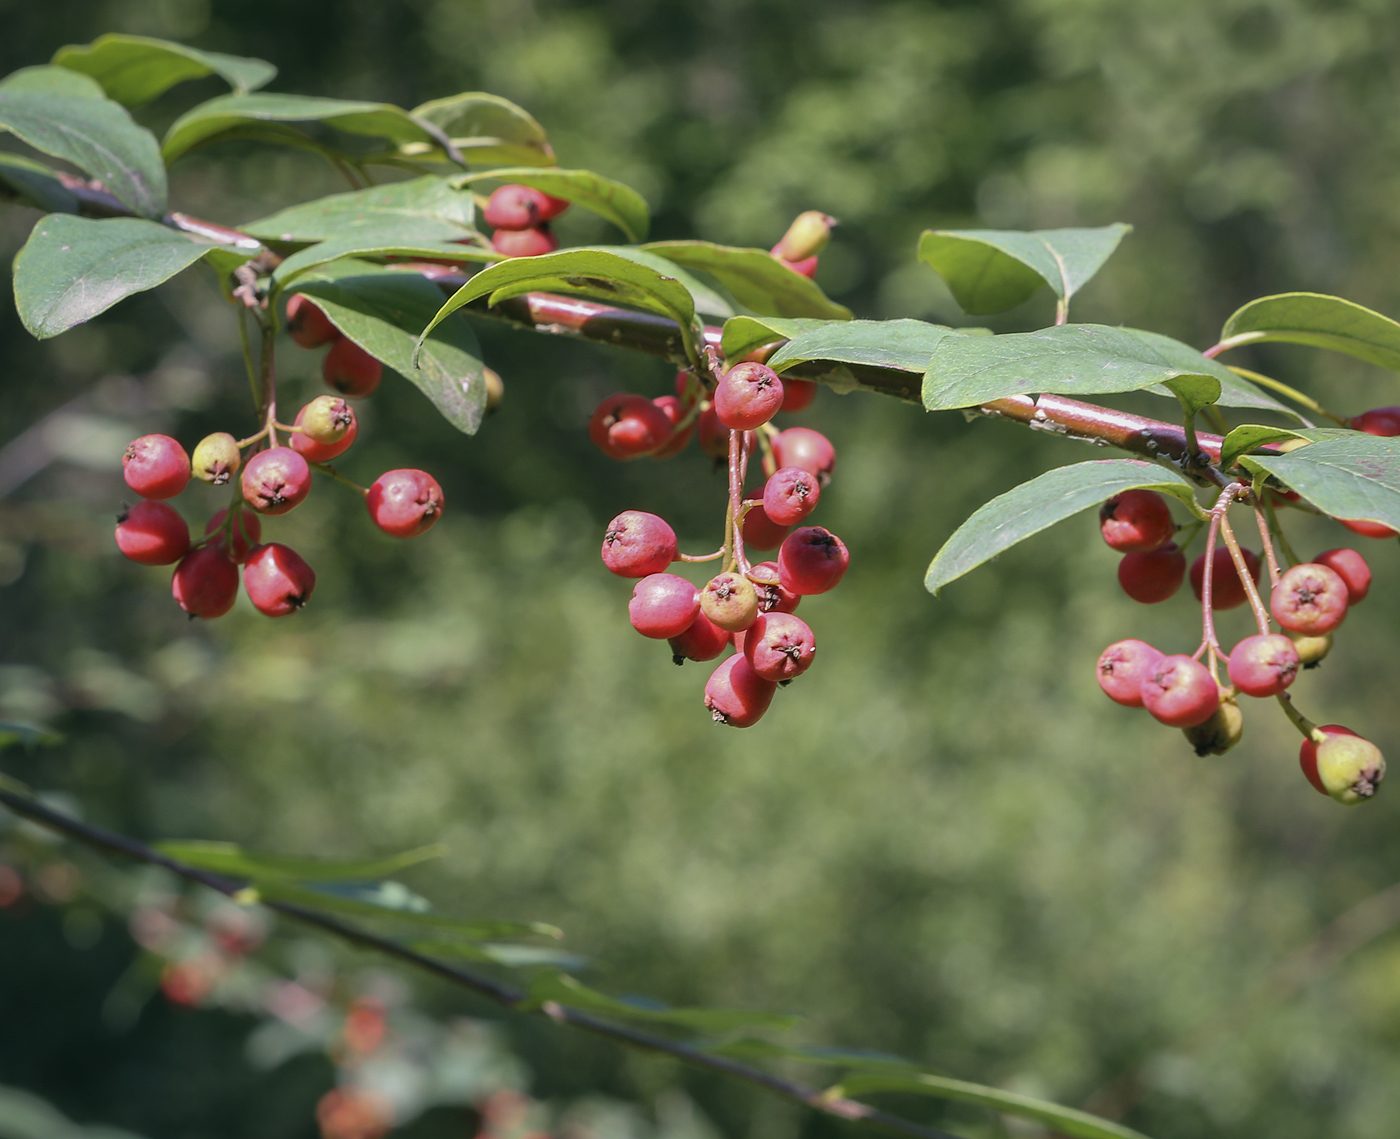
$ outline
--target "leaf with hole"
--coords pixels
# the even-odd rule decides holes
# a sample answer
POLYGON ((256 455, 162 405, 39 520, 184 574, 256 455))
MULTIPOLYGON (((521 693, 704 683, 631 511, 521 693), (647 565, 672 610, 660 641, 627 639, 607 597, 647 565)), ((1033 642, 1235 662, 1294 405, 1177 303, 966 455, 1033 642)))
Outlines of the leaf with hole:
POLYGON ((449 179, 433 175, 333 195, 302 203, 239 227, 262 241, 295 244, 318 242, 346 237, 355 231, 392 231, 397 238, 407 241, 450 241, 475 235, 475 206, 472 192, 455 187, 449 179))
POLYGON ((107 34, 87 45, 68 45, 59 49, 51 60, 54 64, 92 77, 100 84, 109 98, 126 106, 136 106, 155 98, 180 82, 218 74, 237 92, 243 93, 262 87, 276 75, 277 67, 263 60, 203 51, 177 43, 135 35, 107 34))
POLYGON ((936 595, 944 586, 1026 539, 1075 514, 1099 505, 1114 495, 1130 489, 1149 489, 1172 495, 1198 513, 1193 484, 1174 471, 1154 463, 1132 459, 1091 460, 1049 471, 987 502, 971 515, 937 552, 926 573, 925 588, 936 595))
POLYGON ((14 154, 0 153, 0 193, 21 203, 51 213, 77 213, 79 209, 77 198, 66 188, 53 170, 39 162, 14 154))
POLYGON ((725 246, 703 241, 666 241, 649 243, 644 248, 690 270, 708 273, 742 305, 757 314, 791 318, 824 318, 830 320, 850 320, 851 310, 830 300, 814 281, 788 268, 765 250, 725 246))
POLYGON ((1064 304, 1095 274, 1132 227, 1121 223, 1097 228, 1076 228, 1034 231, 954 230, 927 230, 920 236, 918 258, 932 266, 943 278, 964 312, 975 314, 1002 312, 1027 300, 1042 286, 1048 285, 1064 304))
MULTIPOLYGON (((466 162, 473 164, 548 166, 553 164, 555 157, 544 129, 529 113, 503 97, 481 92, 467 92, 431 101, 414 108, 411 113, 416 118, 433 124, 447 136, 466 162)), ((410 143, 400 148, 406 156, 425 154, 433 149, 430 145, 410 143)))
POLYGON ((628 1020, 667 1024, 706 1034, 721 1034, 748 1028, 783 1030, 793 1027, 797 1017, 756 1011, 700 1008, 673 1008, 650 1000, 613 998, 590 988, 565 973, 548 973, 536 978, 530 986, 527 1000, 531 1007, 539 1007, 548 1001, 600 1015, 628 1020))
POLYGON ((459 177, 455 180, 463 186, 485 180, 497 180, 504 184, 519 184, 532 187, 552 196, 565 199, 604 218, 620 228, 630 241, 640 241, 645 237, 650 221, 649 208, 640 194, 623 184, 587 170, 543 169, 532 167, 517 167, 491 170, 459 177))
POLYGON ((1256 299, 1238 310, 1225 322, 1220 341, 1230 347, 1267 341, 1282 341, 1320 347, 1347 354, 1392 370, 1400 370, 1400 324, 1388 317, 1342 298, 1314 293, 1288 293, 1256 299))
POLYGON ((1400 532, 1400 438, 1380 437, 1340 428, 1318 428, 1297 433, 1312 442, 1279 455, 1252 454, 1240 457, 1240 464, 1250 471, 1267 473, 1333 518, 1378 522, 1400 532))

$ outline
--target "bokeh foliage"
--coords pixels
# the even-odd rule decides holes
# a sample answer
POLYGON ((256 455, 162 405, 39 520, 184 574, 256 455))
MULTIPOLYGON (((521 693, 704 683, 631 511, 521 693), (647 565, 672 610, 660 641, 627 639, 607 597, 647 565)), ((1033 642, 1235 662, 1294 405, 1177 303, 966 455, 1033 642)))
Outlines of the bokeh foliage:
MULTIPOLYGON (((121 562, 108 537, 121 445, 139 430, 172 430, 187 439, 249 421, 232 322, 210 281, 164 287, 42 347, 27 339, 7 301, 0 313, 1 434, 0 481, 35 470, 0 506, 0 714, 56 723, 67 742, 6 763, 17 776, 76 795, 91 816, 151 837, 225 837, 269 850, 355 855, 446 840, 448 859, 410 880, 456 913, 556 922, 610 991, 804 1012, 810 1039, 905 1053, 934 1069, 1079 1103, 1109 1084, 1134 1125, 1155 1136, 1380 1138, 1400 1120, 1400 940, 1385 934, 1303 985, 1281 982, 1278 967, 1330 920, 1394 880, 1400 865, 1391 793, 1352 813, 1312 793, 1297 773, 1292 729, 1261 706, 1231 756, 1197 761, 1177 734, 1105 701, 1091 679, 1097 652, 1123 635, 1189 651, 1197 639, 1190 605, 1136 608, 1116 591, 1113 558, 1084 519, 1047 533, 930 599, 920 577, 936 546, 983 500, 1085 449, 1015 428, 825 391, 806 421, 832 435, 841 460, 819 517, 850 544, 854 566, 840 593, 803 603, 823 646, 820 662, 753 731, 725 733, 705 720, 696 665, 677 670, 625 625, 626 588, 595 557, 602 522, 635 506, 672 517, 690 549, 714 542, 724 491, 696 452, 662 466, 606 462, 581 432, 592 403, 618 387, 660 394, 671 378, 658 362, 480 325, 487 361, 507 378, 507 405, 471 440, 449 429, 407 384, 390 378, 366 412, 351 477, 411 463, 439 473, 450 506, 443 524, 411 547, 381 537, 333 486, 269 532, 296 545, 321 574, 314 607, 278 625, 242 608, 213 628, 183 622, 159 573, 121 562)), ((923 228, 1134 224, 1117 257, 1076 301, 1076 318, 1156 329, 1205 346, 1237 304, 1262 293, 1316 288, 1399 314, 1400 130, 1393 115, 1400 12, 1372 0, 1149 3, 1065 0, 935 3, 361 0, 333 6, 248 0, 71 1, 47 7, 0 0, 0 73, 115 29, 276 61, 279 90, 414 103, 475 87, 516 99, 547 126, 561 162, 628 181, 653 205, 653 236, 770 244, 796 211, 817 207, 842 217, 820 283, 859 315, 964 319, 913 246, 923 228)), ((0 1080, 42 1092, 72 1115, 165 1136, 254 1136, 285 1101, 279 1134, 310 1135, 304 1101, 276 1092, 161 1098, 172 1079, 208 1087, 237 1066, 237 1025, 181 1026, 177 1048, 154 1013, 134 1030, 137 1079, 113 1085, 114 1053, 90 1006, 128 947, 114 927, 91 949, 0 919, 0 1007, 45 1020, 44 1035, 0 1043, 0 1080)), ((600 1089, 644 1102, 679 1081, 726 1134, 817 1135, 832 1125, 544 1026, 515 1025, 515 1039, 544 1097, 600 1089)), ((1302 705, 1397 749, 1394 652, 1400 560, 1393 542, 1367 544, 1380 583, 1325 665, 1296 686, 1302 705)), ((187 212, 237 223, 338 187, 334 174, 297 155, 234 145, 193 154, 172 173, 172 199, 187 212)), ((1390 374, 1307 349, 1267 346, 1251 359, 1345 413, 1396 400, 1390 374)), ((315 358, 286 345, 288 395, 316 393, 315 358)), ((1045 292, 994 326, 1032 328, 1052 318, 1045 292)), ((906 1104, 974 1134, 998 1134, 983 1116, 906 1104)), ((0 213, 0 243, 17 250, 35 215, 0 213)), ((1298 524, 1303 550, 1343 543, 1339 527, 1298 524)), ((570 243, 612 236, 572 213, 559 228, 570 243)), ((163 128, 195 87, 140 112, 163 128)), ((434 1008, 471 1008, 424 989, 434 1008)))

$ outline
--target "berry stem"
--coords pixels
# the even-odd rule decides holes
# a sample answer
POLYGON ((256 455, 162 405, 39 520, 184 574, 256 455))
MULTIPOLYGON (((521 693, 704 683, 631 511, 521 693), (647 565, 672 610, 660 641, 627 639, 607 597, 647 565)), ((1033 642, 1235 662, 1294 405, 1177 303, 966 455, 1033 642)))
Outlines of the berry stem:
POLYGON ((1062 325, 1068 323, 1068 308, 1069 302, 1067 297, 1057 298, 1055 325, 1062 325))
POLYGON ((362 487, 342 475, 329 463, 319 463, 314 462, 307 464, 313 469, 333 479, 354 490, 362 496, 367 496, 369 492, 367 488, 362 487))
POLYGON ((252 436, 236 441, 236 446, 241 450, 246 448, 266 437, 268 433, 268 426, 265 424, 262 429, 252 436))
POLYGON ((731 431, 729 442, 729 506, 727 514, 727 523, 732 539, 732 561, 739 574, 747 575, 751 567, 745 555, 741 526, 744 513, 743 500, 743 484, 746 472, 748 453, 748 432, 731 431))
POLYGON ((1244 378, 1260 386, 1271 389, 1318 415, 1325 417, 1344 427, 1350 426, 1350 422, 1347 418, 1336 415, 1305 394, 1277 380, 1252 370, 1234 366, 1227 366, 1232 371, 1244 378))
MULTIPOLYGON (((1240 581, 1247 595, 1261 635, 1268 635, 1270 631, 1269 617, 1250 573, 1244 561, 1242 552, 1222 508, 1220 519, 1221 536, 1230 554, 1240 581)), ((1210 562, 1208 563, 1206 577, 1211 576, 1210 562)), ((1223 501, 1228 494, 1233 498, 1228 489, 1221 497, 1223 501)))
POLYGON ((1202 591, 1203 636, 1201 645, 1193 656, 1198 660, 1203 653, 1209 652, 1213 662, 1219 646, 1213 618, 1213 558, 1220 521, 1220 515, 1215 509, 1211 509, 1204 561, 1206 568, 1203 578, 1202 591))
POLYGON ((274 363, 275 320, 269 316, 262 323, 260 411, 271 446, 275 448, 279 445, 276 432, 276 383, 274 363))
POLYGON ((705 555, 694 555, 682 553, 678 555, 678 560, 686 563, 701 563, 720 559, 725 557, 727 552, 727 547, 722 547, 713 553, 705 555))
POLYGON ((1279 543, 1284 553, 1291 565, 1301 564, 1302 560, 1297 556, 1279 522, 1274 505, 1268 498, 1260 495, 1262 506, 1266 514, 1270 528, 1277 537, 1279 543))
POLYGON ((1304 737, 1319 742, 1317 734, 1317 726, 1299 712, 1293 704, 1287 692, 1278 694, 1276 698, 1290 721, 1304 737))
POLYGON ((1266 557, 1272 588, 1277 588, 1281 573, 1270 531, 1270 527, 1261 504, 1261 496, 1257 492, 1254 496, 1254 513, 1261 540, 1266 557))
POLYGON ((243 358, 253 400, 255 407, 261 407, 261 395, 257 369, 253 360, 251 342, 246 323, 247 315, 247 310, 245 306, 238 306, 238 325, 243 358))

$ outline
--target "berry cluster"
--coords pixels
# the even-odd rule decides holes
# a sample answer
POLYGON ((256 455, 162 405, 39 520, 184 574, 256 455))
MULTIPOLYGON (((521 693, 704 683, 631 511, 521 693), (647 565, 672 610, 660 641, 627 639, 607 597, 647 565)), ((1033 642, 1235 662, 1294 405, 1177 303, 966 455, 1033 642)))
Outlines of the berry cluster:
POLYGON ((737 727, 752 726, 766 712, 776 691, 810 668, 816 648, 812 629, 793 613, 803 596, 827 592, 839 583, 849 564, 849 552, 838 537, 822 527, 801 525, 816 507, 836 462, 834 448, 821 433, 798 426, 779 431, 770 422, 777 412, 804 409, 815 396, 815 383, 782 379, 767 366, 749 359, 721 372, 711 352, 705 368, 678 373, 675 396, 614 395, 600 403, 589 424, 590 437, 604 453, 618 460, 675 456, 695 435, 705 452, 726 463, 730 483, 724 544, 716 553, 700 556, 680 554, 674 529, 658 515, 630 510, 611 520, 604 535, 601 558, 612 573, 638 580, 628 607, 632 626, 644 636, 669 641, 675 663, 715 660, 732 644, 736 651, 720 663, 706 683, 705 702, 716 722, 737 727), (700 587, 667 569, 672 563, 722 560, 722 571, 700 587), (765 483, 751 498, 743 494, 749 458, 761 449, 765 483), (751 564, 745 549, 776 549, 776 560, 751 564))
POLYGON ((493 227, 492 246, 495 251, 509 257, 537 256, 557 251, 559 244, 548 223, 569 208, 569 202, 524 185, 508 184, 500 187, 491 194, 484 210, 484 220, 493 227))
MULTIPOLYGON (((230 611, 236 598, 240 575, 249 598, 259 611, 270 617, 287 616, 302 607, 315 589, 316 573, 295 551, 282 543, 262 543, 262 517, 285 514, 299 505, 310 493, 313 469, 346 484, 364 496, 372 521, 387 534, 407 539, 427 531, 443 512, 443 493, 437 482, 423 470, 401 469, 384 472, 369 489, 356 486, 327 464, 353 445, 359 431, 355 410, 340 396, 322 395, 301 408, 292 425, 277 423, 270 408, 263 429, 243 441, 223 431, 202 438, 190 456, 175 438, 157 433, 133 440, 122 457, 125 482, 142 499, 120 513, 115 535, 118 548, 127 558, 145 565, 175 565, 171 593, 190 617, 216 618, 230 611), (214 486, 235 485, 233 501, 208 519, 202 539, 193 542, 186 520, 167 502, 184 491, 192 477, 214 486), (278 431, 288 434, 288 445, 279 445, 278 431)), ((297 335, 319 335, 325 314, 298 295, 288 307, 297 335)), ((367 356, 377 370, 366 394, 378 383, 379 361, 367 356)), ((362 351, 342 337, 332 345, 332 355, 341 344, 362 351)))
MULTIPOLYGON (((1305 776, 1317 790, 1349 805, 1374 796, 1386 771, 1379 748, 1342 725, 1315 725, 1295 709, 1287 692, 1301 670, 1316 667, 1331 649, 1334 631, 1344 622, 1349 608, 1367 598, 1372 574, 1362 554, 1350 548, 1329 549, 1305 563, 1294 556, 1279 527, 1274 507, 1298 500, 1291 492, 1266 491, 1260 498, 1245 483, 1229 483, 1206 516, 1207 546, 1187 570, 1185 553, 1176 540, 1178 528, 1162 495, 1146 490, 1130 490, 1109 499, 1100 510, 1100 533, 1111 548, 1123 554, 1117 576, 1127 595, 1148 605, 1170 599, 1188 577, 1203 612, 1203 637, 1194 655, 1168 654, 1134 638, 1110 645, 1099 659, 1097 673, 1102 690, 1120 705, 1143 708, 1162 723, 1182 729, 1198 755, 1223 754, 1239 742, 1244 725, 1238 697, 1276 698, 1304 739, 1299 759, 1305 776), (1259 633, 1243 638, 1227 656, 1215 636, 1214 613, 1250 604, 1259 633), (1264 561, 1237 542, 1227 516, 1231 503, 1252 505, 1264 551, 1264 561), (1263 564, 1268 567, 1271 590, 1267 610, 1258 589, 1263 564), (1273 542, 1276 537, 1292 565, 1281 569, 1273 542), (1223 661, 1229 684, 1219 681, 1219 666, 1223 661)), ((1400 434, 1400 409, 1379 409, 1353 421, 1364 429, 1378 423, 1388 429, 1376 434, 1400 434)), ((1340 520, 1355 532, 1388 538, 1395 532, 1365 521, 1340 520)), ((1190 537, 1204 524, 1195 522, 1190 537)))

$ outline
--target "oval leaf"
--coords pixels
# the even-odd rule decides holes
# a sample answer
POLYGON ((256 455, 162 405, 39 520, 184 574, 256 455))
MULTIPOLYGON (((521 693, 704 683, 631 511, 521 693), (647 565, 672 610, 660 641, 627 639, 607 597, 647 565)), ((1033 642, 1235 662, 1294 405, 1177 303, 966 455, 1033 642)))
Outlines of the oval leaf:
POLYGON ((464 185, 487 179, 530 186, 553 196, 565 199, 606 219, 619 227, 630 241, 642 241, 649 227, 650 217, 647 203, 638 193, 625 185, 587 170, 539 169, 532 167, 518 167, 492 170, 457 178, 458 183, 464 185))
POLYGON ((1288 429, 1261 425, 1242 425, 1231 430, 1224 438, 1221 449, 1220 466, 1222 470, 1229 471, 1242 456, 1261 446, 1289 439, 1307 438, 1302 433, 1288 429))
POLYGON ((1062 520, 1128 489, 1145 488, 1173 495, 1195 509, 1194 486, 1181 475, 1150 462, 1129 459, 1089 461, 1052 470, 984 504, 960 526, 934 557, 925 576, 925 587, 935 595, 946 585, 1020 542, 1062 520))
POLYGON ((828 321, 809 318, 782 318, 741 315, 726 321, 722 332, 721 352, 728 361, 735 361, 766 344, 793 338, 809 330, 817 330, 826 326, 828 321))
MULTIPOLYGON (((552 165, 555 157, 543 127, 523 109, 506 99, 483 92, 468 92, 425 103, 413 109, 413 116, 436 126, 448 137, 466 162, 474 164, 545 166, 552 165)), ((430 149, 422 144, 409 144, 402 148, 406 154, 421 153, 430 149)))
POLYGON ((880 321, 855 320, 826 322, 796 334, 767 361, 769 367, 780 372, 791 366, 813 360, 825 360, 923 373, 937 345, 947 336, 957 334, 952 328, 909 319, 895 319, 880 321))
POLYGON ((1132 227, 1121 223, 1104 227, 1031 231, 966 230, 962 231, 926 230, 920 238, 917 254, 943 277, 960 306, 970 314, 996 313, 1023 303, 1043 285, 1047 285, 1066 303, 1101 267, 1132 227))
POLYGON ((58 213, 77 213, 79 209, 77 198, 66 188, 52 169, 38 162, 15 154, 0 153, 0 192, 6 192, 9 197, 47 212, 58 213))
POLYGON ((109 98, 126 106, 135 106, 153 99, 180 82, 215 74, 226 80, 236 92, 247 92, 263 86, 277 74, 277 68, 266 61, 198 50, 178 43, 134 35, 107 34, 87 45, 69 45, 59 49, 51 61, 56 65, 91 76, 100 84, 109 98))
POLYGON ((472 193, 455 187, 447 178, 427 176, 338 194, 303 203, 239 227, 245 232, 269 242, 310 243, 345 237, 350 230, 391 231, 399 240, 429 242, 454 240, 475 235, 475 205, 472 193))
POLYGON ((202 840, 157 842, 156 848, 169 857, 207 871, 247 880, 254 883, 276 879, 288 879, 309 881, 383 878, 420 863, 442 857, 446 848, 439 843, 384 858, 368 860, 335 860, 254 853, 245 851, 236 844, 202 840))
POLYGON ((40 220, 14 262, 14 288, 16 307, 26 328, 38 339, 49 338, 94 317, 129 295, 153 288, 203 258, 218 255, 221 269, 246 261, 255 251, 198 242, 185 234, 149 221, 129 218, 91 219, 54 213, 40 220))
POLYGON ((758 314, 792 318, 806 317, 833 320, 850 320, 851 310, 830 300, 814 281, 792 270, 762 249, 732 247, 701 241, 668 241, 648 243, 643 248, 689 269, 708 273, 742 305, 758 314))
POLYGON ((707 1034, 723 1034, 741 1029, 761 1027, 781 1031, 792 1027, 798 1019, 791 1016, 757 1011, 696 1008, 673 1008, 657 1002, 614 998, 592 989, 566 974, 550 973, 538 977, 530 986, 527 1001, 528 1007, 539 1007, 549 1000, 583 1011, 628 1020, 669 1024, 707 1034))
POLYGON ((392 257, 446 260, 460 262, 493 263, 502 259, 499 254, 479 246, 453 242, 421 242, 399 238, 397 234, 370 233, 356 235, 352 232, 344 237, 317 243, 286 258, 273 273, 273 290, 279 291, 306 272, 348 258, 392 257))
POLYGON ((1316 441, 1281 455, 1242 455, 1240 462, 1247 470, 1265 472, 1302 496, 1323 512, 1335 518, 1374 521, 1400 531, 1400 439, 1373 436, 1362 432, 1328 428, 1299 432, 1302 436, 1316 441))
POLYGON ((1392 370, 1400 370, 1400 323, 1362 306, 1338 297, 1312 293, 1289 293, 1261 298, 1243 306, 1228 319, 1221 333, 1221 342, 1228 347, 1265 341, 1284 341, 1321 347, 1348 354, 1392 370))
POLYGON ((628 246, 591 246, 591 248, 613 253, 653 269, 661 275, 673 277, 683 285, 691 295, 695 309, 699 313, 724 319, 734 316, 734 307, 730 300, 669 260, 642 247, 628 246))

